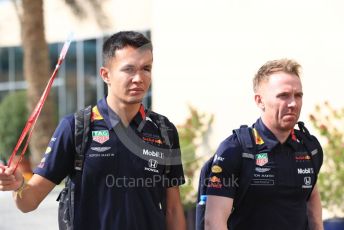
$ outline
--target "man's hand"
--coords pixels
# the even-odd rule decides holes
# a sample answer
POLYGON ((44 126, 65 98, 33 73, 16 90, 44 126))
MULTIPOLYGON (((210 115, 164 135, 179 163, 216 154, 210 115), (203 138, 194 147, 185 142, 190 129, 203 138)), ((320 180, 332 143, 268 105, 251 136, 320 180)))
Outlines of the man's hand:
POLYGON ((28 212, 36 209, 41 202, 52 189, 54 188, 55 184, 47 179, 39 175, 35 174, 32 177, 27 183, 24 181, 24 177, 22 175, 19 171, 13 172, 15 168, 0 165, 0 191, 14 191, 13 196, 15 202, 18 208, 23 212, 28 212))
POLYGON ((19 171, 16 170, 13 174, 14 168, 0 165, 0 191, 14 191, 20 188, 22 184, 24 179, 22 175, 19 171))

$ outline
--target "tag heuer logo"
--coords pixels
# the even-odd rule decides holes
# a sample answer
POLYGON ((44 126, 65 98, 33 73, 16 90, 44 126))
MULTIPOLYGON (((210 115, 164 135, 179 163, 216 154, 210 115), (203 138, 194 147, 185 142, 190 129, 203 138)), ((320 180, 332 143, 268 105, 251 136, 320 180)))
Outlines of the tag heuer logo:
POLYGON ((268 163, 268 154, 266 153, 259 153, 261 154, 257 154, 256 157, 256 165, 261 166, 261 167, 268 163))
POLYGON ((98 131, 92 131, 92 140, 101 144, 102 144, 108 140, 109 140, 109 131, 107 130, 100 130, 98 131))

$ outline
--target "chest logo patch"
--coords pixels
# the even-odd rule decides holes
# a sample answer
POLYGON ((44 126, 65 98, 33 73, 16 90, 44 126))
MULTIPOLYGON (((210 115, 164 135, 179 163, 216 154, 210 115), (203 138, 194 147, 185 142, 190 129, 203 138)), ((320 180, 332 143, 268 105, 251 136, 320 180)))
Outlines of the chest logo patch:
POLYGON ((214 176, 210 178, 209 179, 208 187, 213 188, 218 188, 216 189, 222 188, 222 186, 221 179, 215 176, 214 176))
POLYGON ((143 150, 143 155, 154 157, 155 157, 159 158, 164 159, 164 153, 162 152, 152 150, 144 149, 143 150))
POLYGON ((213 165, 211 169, 212 173, 221 173, 222 172, 222 168, 220 166, 216 165, 214 165, 214 167, 213 165))
POLYGON ((298 162, 303 162, 311 160, 311 158, 308 154, 307 152, 296 152, 295 155, 295 160, 298 162))
POLYGON ((158 165, 158 161, 153 159, 149 159, 148 162, 147 161, 149 167, 144 167, 144 170, 153 172, 158 173, 159 173, 159 170, 157 169, 158 165))
POLYGON ((270 168, 266 168, 256 167, 255 170, 260 173, 264 173, 269 171, 272 169, 270 168))
POLYGON ((215 155, 213 161, 213 162, 220 161, 222 161, 220 162, 224 161, 224 158, 219 156, 216 154, 215 155))
POLYGON ((111 147, 91 147, 91 150, 98 152, 103 152, 107 151, 111 149, 111 147))
POLYGON ((52 150, 53 149, 49 146, 48 146, 45 152, 45 154, 49 154, 52 150))
POLYGON ((312 188, 312 184, 311 177, 307 176, 308 177, 304 177, 304 185, 303 183, 302 188, 312 188))
POLYGON ((256 155, 256 165, 261 166, 261 167, 268 163, 268 154, 266 153, 260 153, 256 155))
POLYGON ((97 131, 92 131, 92 140, 101 144, 102 144, 107 141, 109 140, 109 131, 107 130, 99 130, 97 131))

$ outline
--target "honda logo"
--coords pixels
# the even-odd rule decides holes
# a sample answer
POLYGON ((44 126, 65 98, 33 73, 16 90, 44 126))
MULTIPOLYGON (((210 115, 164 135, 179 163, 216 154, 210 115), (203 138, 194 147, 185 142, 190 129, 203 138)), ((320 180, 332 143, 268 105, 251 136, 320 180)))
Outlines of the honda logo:
POLYGON ((157 168, 158 164, 158 161, 154 160, 155 159, 150 159, 148 162, 148 166, 151 168, 157 168))
POLYGON ((305 185, 311 185, 311 177, 304 177, 304 181, 305 185))

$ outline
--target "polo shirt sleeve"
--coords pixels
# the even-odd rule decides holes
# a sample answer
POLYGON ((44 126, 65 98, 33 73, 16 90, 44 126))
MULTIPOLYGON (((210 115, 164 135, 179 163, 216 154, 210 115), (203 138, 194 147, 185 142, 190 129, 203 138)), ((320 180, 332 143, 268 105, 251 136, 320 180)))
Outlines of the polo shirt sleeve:
POLYGON ((170 122, 169 121, 169 126, 171 130, 171 134, 172 138, 170 138, 172 151, 171 152, 171 161, 170 172, 166 175, 167 177, 167 182, 166 187, 170 187, 177 186, 181 185, 185 183, 185 181, 182 163, 181 156, 180 146, 179 141, 179 136, 176 127, 170 122))
POLYGON ((63 179, 73 170, 73 165, 75 152, 74 143, 74 119, 73 114, 62 119, 55 131, 52 137, 44 155, 40 163, 34 171, 34 173, 39 175, 47 179, 56 184, 60 184, 63 179))
POLYGON ((241 168, 241 157, 242 149, 236 136, 232 135, 222 142, 218 148, 215 154, 213 162, 211 167, 210 172, 209 178, 206 178, 205 182, 207 187, 207 195, 211 195, 228 197, 234 199, 236 193, 239 186, 239 176, 241 168))

